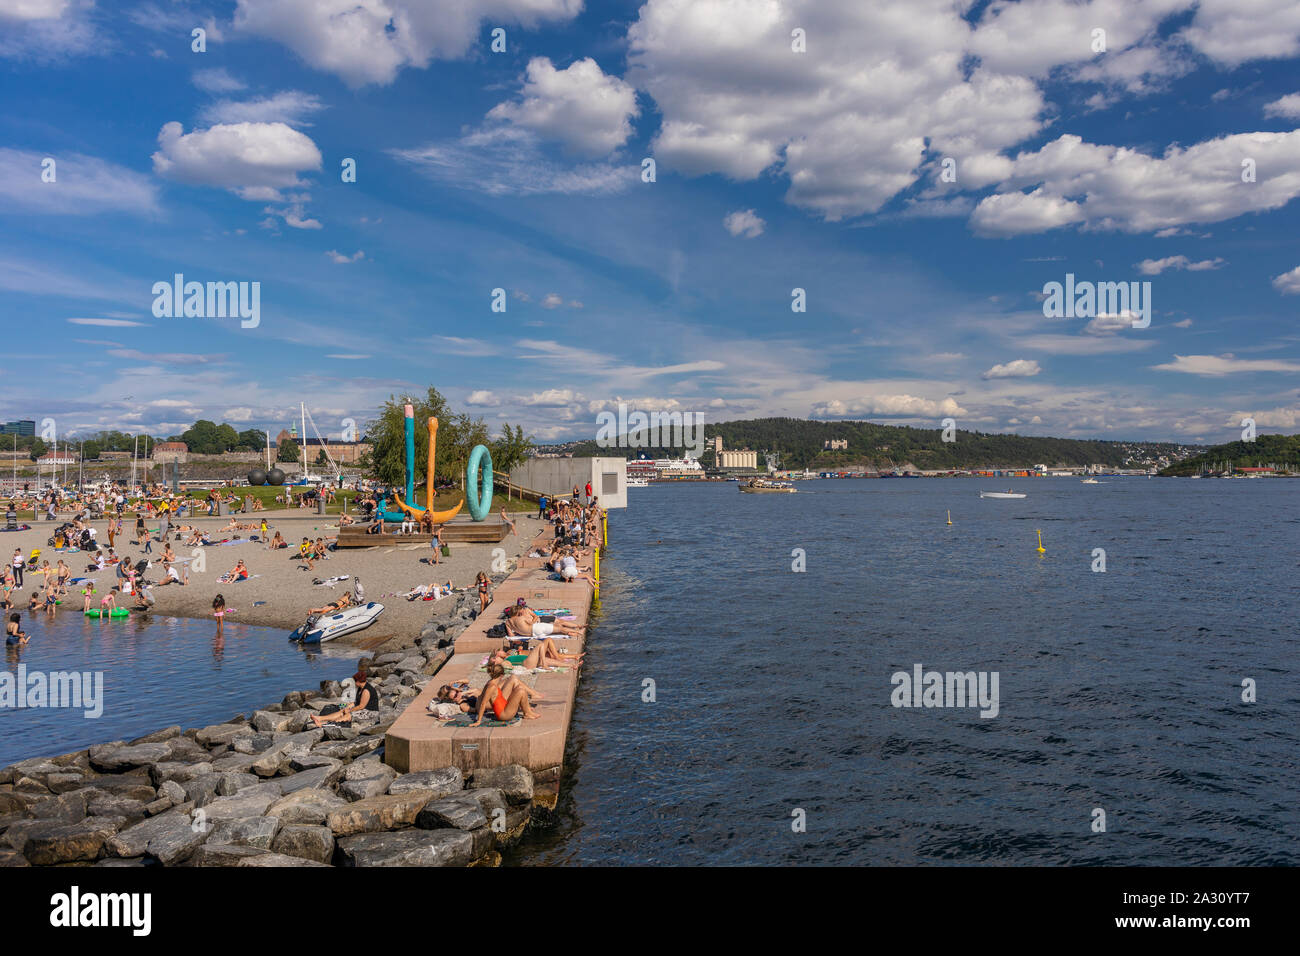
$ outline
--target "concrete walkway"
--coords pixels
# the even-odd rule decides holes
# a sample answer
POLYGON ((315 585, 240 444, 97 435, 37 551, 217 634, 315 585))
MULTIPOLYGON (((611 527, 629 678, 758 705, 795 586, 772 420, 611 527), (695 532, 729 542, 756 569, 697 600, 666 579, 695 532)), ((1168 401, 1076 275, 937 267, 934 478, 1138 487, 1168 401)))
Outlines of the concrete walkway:
MULTIPOLYGON (((506 727, 451 727, 429 714, 427 707, 441 685, 464 679, 477 691, 489 679, 479 664, 487 653, 505 645, 504 639, 487 637, 487 630, 502 621, 501 614, 522 596, 533 609, 570 608, 578 626, 586 626, 592 599, 592 587, 583 581, 567 583, 551 579, 541 558, 529 558, 524 553, 515 572, 497 587, 487 611, 456 638, 453 656, 402 713, 387 732, 384 761, 402 773, 454 766, 469 774, 473 769, 519 764, 536 773, 561 767, 579 672, 578 668, 538 674, 534 688, 544 696, 532 706, 542 716, 506 727)), ((583 639, 556 637, 554 642, 563 653, 582 653, 583 639)), ((532 548, 548 549, 552 534, 545 530, 534 539, 532 548)))

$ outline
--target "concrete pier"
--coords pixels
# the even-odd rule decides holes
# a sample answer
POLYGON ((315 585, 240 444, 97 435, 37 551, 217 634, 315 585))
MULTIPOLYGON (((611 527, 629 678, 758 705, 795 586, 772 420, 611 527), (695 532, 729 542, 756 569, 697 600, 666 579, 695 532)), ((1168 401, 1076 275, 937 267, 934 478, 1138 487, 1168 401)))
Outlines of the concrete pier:
MULTIPOLYGON (((467 680, 472 688, 480 689, 488 679, 479 664, 486 654, 505 645, 504 639, 487 637, 487 630, 502 621, 501 613, 523 596, 531 608, 571 608, 576 626, 586 626, 593 598, 593 588, 584 581, 568 583, 552 579, 541 558, 530 558, 524 555, 515 571, 497 587, 488 609, 455 639, 454 654, 390 727, 385 740, 385 762, 401 773, 454 766, 467 773, 475 769, 519 764, 534 772, 556 769, 562 764, 570 718, 580 673, 577 667, 539 674, 535 687, 544 697, 533 705, 540 717, 505 727, 452 727, 430 715, 427 708, 440 686, 459 680, 467 680)), ((555 643, 563 652, 582 653, 584 639, 555 636, 555 643)), ((549 548, 550 533, 542 532, 529 550, 549 548)))

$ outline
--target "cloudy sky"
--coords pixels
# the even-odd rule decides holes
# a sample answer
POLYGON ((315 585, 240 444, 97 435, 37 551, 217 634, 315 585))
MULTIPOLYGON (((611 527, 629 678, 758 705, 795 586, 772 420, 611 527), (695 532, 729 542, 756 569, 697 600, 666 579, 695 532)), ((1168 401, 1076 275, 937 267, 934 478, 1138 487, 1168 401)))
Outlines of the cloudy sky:
POLYGON ((1265 432, 1298 430, 1300 414, 1300 5, 1291 0, 644 0, 242 0, 227 2, 0 0, 0 300, 8 356, 0 375, 0 419, 56 417, 64 434, 114 427, 168 434, 200 417, 279 430, 304 399, 323 430, 337 435, 344 417, 363 421, 383 398, 432 385, 490 422, 521 422, 540 440, 593 436, 597 411, 618 404, 702 412, 708 421, 776 414, 876 421, 1065 436, 1219 442, 1237 437, 1246 414, 1265 432), (260 282, 260 325, 219 318, 155 317, 153 285, 181 272, 187 280, 260 282), (1070 272, 1081 282, 1151 282, 1151 326, 1134 329, 1127 316, 1045 318, 1042 289, 1070 272), (791 312, 793 289, 803 289, 807 312, 791 312), (505 312, 492 311, 493 289, 505 290, 505 312))

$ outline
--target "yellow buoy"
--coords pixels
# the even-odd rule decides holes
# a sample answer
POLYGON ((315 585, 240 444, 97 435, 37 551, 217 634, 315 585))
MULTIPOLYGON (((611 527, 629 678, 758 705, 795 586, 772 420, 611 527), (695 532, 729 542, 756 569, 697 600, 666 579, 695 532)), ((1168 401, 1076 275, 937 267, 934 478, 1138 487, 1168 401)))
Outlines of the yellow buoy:
POLYGON ((951 519, 951 514, 949 509, 947 515, 947 525, 951 526, 953 523, 951 519))
POLYGON ((1040 555, 1045 553, 1046 549, 1042 546, 1041 535, 1041 530, 1035 529, 1038 536, 1038 546, 1036 550, 1040 555))

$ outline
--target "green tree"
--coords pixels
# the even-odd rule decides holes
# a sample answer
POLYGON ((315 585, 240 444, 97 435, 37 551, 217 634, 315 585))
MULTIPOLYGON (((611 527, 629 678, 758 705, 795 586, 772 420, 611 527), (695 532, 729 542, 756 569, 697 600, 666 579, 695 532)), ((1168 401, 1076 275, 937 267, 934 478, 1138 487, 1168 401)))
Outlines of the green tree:
POLYGON ((198 420, 188 429, 181 433, 179 440, 185 442, 190 453, 210 455, 223 453, 224 449, 222 438, 217 426, 214 422, 207 420, 198 420))
POLYGON ((217 428, 217 439, 220 446, 219 454, 239 446, 239 434, 233 427, 224 423, 217 428))
POLYGON ((238 433, 236 447, 251 450, 261 450, 266 447, 267 437, 265 432, 259 429, 250 429, 238 433))
POLYGON ((526 435, 522 426, 513 429, 508 423, 503 426, 502 438, 490 445, 494 470, 503 473, 508 472, 523 461, 532 445, 532 439, 526 435))
POLYGON ((277 461, 284 462, 296 463, 300 461, 299 446, 293 439, 287 439, 278 446, 277 461))
POLYGON ((48 448, 44 441, 39 438, 35 438, 32 443, 29 456, 32 461, 36 461, 47 452, 48 448))
POLYGON ((100 457, 101 448, 98 442, 93 440, 87 440, 82 447, 82 459, 87 461, 96 460, 100 457))
POLYGON ((318 453, 315 464, 320 465, 329 465, 329 460, 323 447, 318 453))

